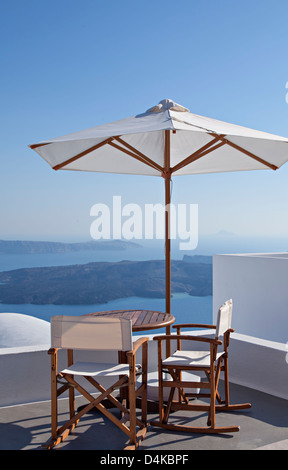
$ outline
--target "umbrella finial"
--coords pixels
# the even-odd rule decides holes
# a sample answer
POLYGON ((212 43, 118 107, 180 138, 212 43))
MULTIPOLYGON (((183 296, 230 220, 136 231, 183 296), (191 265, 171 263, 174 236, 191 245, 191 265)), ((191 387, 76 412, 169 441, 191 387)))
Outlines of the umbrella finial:
POLYGON ((186 108, 178 104, 172 100, 170 99, 164 99, 159 102, 158 105, 154 106, 146 111, 147 113, 152 112, 156 113, 158 112, 162 112, 168 110, 176 111, 181 112, 190 112, 189 109, 186 108))

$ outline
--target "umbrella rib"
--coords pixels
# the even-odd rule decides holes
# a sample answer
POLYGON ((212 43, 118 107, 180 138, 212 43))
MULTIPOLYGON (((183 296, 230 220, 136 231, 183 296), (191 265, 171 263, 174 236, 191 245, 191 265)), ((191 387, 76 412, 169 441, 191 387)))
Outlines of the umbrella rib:
POLYGON ((184 160, 173 167, 171 170, 172 173, 197 160, 226 144, 235 149, 243 153, 253 159, 275 171, 278 167, 255 155, 249 151, 228 140, 224 135, 219 135, 212 133, 210 135, 214 136, 214 139, 210 142, 192 154, 184 160), (214 146, 220 139, 222 141, 214 146))
POLYGON ((205 155, 218 148, 225 144, 227 142, 222 142, 217 145, 215 145, 218 141, 223 139, 224 135, 214 135, 214 139, 205 145, 176 165, 171 169, 172 174, 173 173, 178 170, 191 163, 192 163, 205 155))
POLYGON ((48 145, 51 143, 49 142, 45 142, 47 143, 33 144, 28 146, 32 149, 35 149, 39 147, 48 145))
POLYGON ((109 137, 111 138, 106 139, 103 141, 86 150, 67 160, 53 167, 53 169, 57 171, 58 170, 71 163, 83 157, 89 153, 101 147, 110 142, 113 138, 114 137, 109 137))
POLYGON ((136 159, 142 163, 143 163, 153 168, 154 169, 156 169, 161 172, 163 171, 163 168, 156 163, 149 159, 143 155, 143 156, 138 155, 122 147, 111 141, 107 143, 109 144, 109 145, 136 159))
POLYGON ((255 155, 249 151, 228 140, 223 138, 223 142, 235 149, 241 152, 257 161, 275 171, 276 170, 280 168, 275 165, 270 163, 263 159, 255 155))
POLYGON ((130 144, 123 140, 118 136, 116 136, 115 139, 116 140, 120 143, 125 146, 137 155, 143 159, 143 162, 154 167, 160 171, 162 172, 163 170, 163 168, 154 161, 149 158, 137 149, 130 144))

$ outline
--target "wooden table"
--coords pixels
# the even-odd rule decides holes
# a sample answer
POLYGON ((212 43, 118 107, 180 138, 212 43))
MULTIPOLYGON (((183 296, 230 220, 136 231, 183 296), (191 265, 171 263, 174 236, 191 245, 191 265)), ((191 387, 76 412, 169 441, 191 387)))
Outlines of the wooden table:
POLYGON ((108 316, 132 320, 132 331, 135 332, 157 329, 164 327, 166 328, 166 333, 170 335, 171 327, 170 329, 171 324, 175 322, 175 317, 170 314, 158 311, 144 310, 115 310, 109 311, 96 312, 88 314, 94 316, 108 316), (169 334, 167 331, 168 328, 169 334))

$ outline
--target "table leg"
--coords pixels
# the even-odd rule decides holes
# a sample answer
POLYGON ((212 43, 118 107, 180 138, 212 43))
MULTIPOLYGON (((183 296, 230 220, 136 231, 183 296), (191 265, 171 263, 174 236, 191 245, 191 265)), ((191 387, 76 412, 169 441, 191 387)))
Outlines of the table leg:
MULTIPOLYGON (((171 344, 170 340, 167 340, 166 343, 166 358, 170 356, 171 354, 171 344)), ((170 325, 166 327, 166 335, 171 335, 171 327, 170 325)))
MULTIPOLYGON (((129 408, 128 397, 128 392, 127 387, 122 387, 124 388, 120 388, 119 393, 120 393, 120 397, 119 401, 127 408, 129 408)), ((118 351, 118 359, 119 363, 128 363, 127 357, 125 352, 123 351, 118 351)))

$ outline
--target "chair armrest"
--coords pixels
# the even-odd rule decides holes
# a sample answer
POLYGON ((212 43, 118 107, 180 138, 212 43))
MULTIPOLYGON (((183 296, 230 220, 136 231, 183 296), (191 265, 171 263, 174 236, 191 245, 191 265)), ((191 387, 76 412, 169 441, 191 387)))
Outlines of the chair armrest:
POLYGON ((48 354, 51 355, 56 354, 59 348, 51 348, 48 350, 48 354))
POLYGON ((133 343, 133 349, 130 351, 129 351, 126 353, 128 357, 129 356, 134 355, 139 348, 144 344, 147 344, 149 340, 149 338, 147 337, 141 337, 133 343))
POLYGON ((217 345, 221 345, 222 341, 210 338, 188 335, 160 335, 162 336, 157 336, 153 337, 153 340, 156 340, 161 342, 163 340, 189 340, 193 341, 204 342, 217 345))
POLYGON ((177 328, 185 328, 190 327, 188 328, 194 327, 192 328, 196 327, 199 328, 216 329, 216 327, 215 325, 201 324, 178 324, 171 326, 176 329, 177 328))

